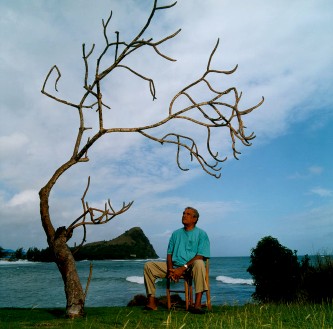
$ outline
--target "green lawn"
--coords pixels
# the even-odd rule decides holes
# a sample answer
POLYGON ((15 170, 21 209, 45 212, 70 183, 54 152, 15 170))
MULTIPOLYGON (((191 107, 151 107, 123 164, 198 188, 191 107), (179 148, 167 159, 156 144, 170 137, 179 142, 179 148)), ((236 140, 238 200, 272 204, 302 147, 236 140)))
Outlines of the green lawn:
POLYGON ((73 329, 80 328, 88 329, 119 328, 142 328, 146 329, 173 328, 205 328, 209 329, 218 328, 230 328, 234 329, 251 328, 255 329, 264 328, 295 328, 306 329, 333 328, 333 308, 331 304, 281 305, 258 305, 250 304, 242 306, 214 306, 212 311, 203 315, 190 314, 183 309, 177 309, 170 311, 164 308, 154 311, 145 311, 140 307, 108 307, 86 308, 86 316, 81 319, 70 320, 65 318, 64 309, 22 309, 4 308, 0 309, 0 328, 9 328, 13 329, 24 328, 59 328, 64 329, 69 328, 73 329))

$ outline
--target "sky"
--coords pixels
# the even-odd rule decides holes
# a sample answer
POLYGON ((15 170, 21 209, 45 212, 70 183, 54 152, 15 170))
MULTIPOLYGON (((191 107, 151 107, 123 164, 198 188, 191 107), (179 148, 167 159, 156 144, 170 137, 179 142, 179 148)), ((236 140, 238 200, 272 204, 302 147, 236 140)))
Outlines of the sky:
MULTIPOLYGON (((175 145, 161 145, 136 134, 111 134, 103 137, 89 152, 90 162, 77 164, 60 178, 50 194, 50 211, 54 226, 67 226, 82 214, 81 200, 89 175, 91 180, 86 202, 102 209, 108 198, 118 210, 124 202, 134 201, 130 210, 105 225, 88 228, 87 242, 111 240, 134 226, 141 227, 160 257, 164 257, 171 232, 181 226, 181 215, 186 206, 196 207, 200 214, 198 226, 206 231, 210 238, 212 256, 248 256, 261 238, 269 235, 278 239, 281 244, 301 255, 333 252, 333 96, 333 2, 329 0, 251 0, 180 0, 172 9, 158 11, 144 37, 158 40, 182 28, 178 35, 161 46, 159 50, 178 61, 172 63, 160 57, 150 48, 133 54, 128 63, 132 68, 154 80, 157 99, 153 101, 146 82, 120 69, 103 84, 103 95, 110 108, 104 120, 108 127, 133 127, 158 121, 167 115, 170 101, 181 89, 197 79, 205 72, 209 56, 218 40, 219 44, 211 64, 215 69, 230 70, 239 65, 234 75, 224 75, 218 85, 225 89, 233 87, 242 92, 241 108, 245 109, 266 98, 262 106, 244 118, 248 133, 254 132, 256 136, 251 147, 237 146, 241 152, 238 160, 233 158, 229 140, 224 132, 214 140, 214 148, 229 159, 222 164, 221 178, 217 179, 205 173, 195 161, 182 156, 182 164, 189 171, 181 171, 177 166, 175 145)), ((82 43, 89 49, 96 44, 89 65, 93 71, 96 59, 105 47, 101 19, 106 20, 112 10, 108 31, 110 40, 114 40, 116 30, 124 41, 131 41, 145 24, 152 8, 152 1, 75 0, 0 0, 0 115, 0 247, 13 249, 34 247, 47 248, 46 237, 40 222, 38 192, 46 183, 57 168, 70 158, 80 121, 76 111, 42 95, 41 91, 46 75, 54 64, 61 70, 57 96, 77 103, 83 95, 84 65, 82 58, 82 43)), ((199 140, 198 145, 205 146, 204 133, 196 127, 186 125, 185 130, 199 140)), ((83 232, 78 229, 70 241, 70 246, 81 241, 83 232)), ((86 122, 96 127, 96 117, 91 110, 86 122)), ((104 67, 113 62, 110 54, 103 63, 104 67)), ((159 0, 162 6, 172 2, 159 0)), ((178 129, 176 125, 171 125, 168 129, 178 129)), ((47 91, 54 92, 50 83, 47 91)))

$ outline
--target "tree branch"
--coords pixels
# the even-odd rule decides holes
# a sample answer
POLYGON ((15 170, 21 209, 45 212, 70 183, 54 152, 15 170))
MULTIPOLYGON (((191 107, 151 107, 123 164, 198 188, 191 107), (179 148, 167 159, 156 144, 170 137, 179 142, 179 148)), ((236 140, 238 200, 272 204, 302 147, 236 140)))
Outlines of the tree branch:
MULTIPOLYGON (((129 42, 121 40, 119 31, 115 32, 116 36, 115 41, 110 42, 108 35, 108 29, 112 16, 112 10, 107 20, 102 22, 105 45, 96 62, 94 78, 90 76, 89 60, 95 49, 95 43, 86 54, 85 44, 82 48, 82 55, 84 63, 84 92, 80 102, 76 104, 57 97, 46 91, 46 86, 53 72, 57 74, 54 84, 54 89, 58 93, 58 83, 61 77, 61 72, 55 64, 47 74, 42 89, 43 94, 59 102, 77 109, 79 116, 79 127, 71 159, 58 169, 47 184, 46 189, 48 193, 59 177, 75 163, 88 161, 88 151, 103 135, 117 132, 126 133, 139 133, 149 139, 164 144, 173 144, 177 146, 176 161, 179 168, 185 172, 189 169, 181 163, 181 152, 185 151, 191 161, 195 160, 205 172, 217 178, 221 177, 219 164, 226 160, 227 156, 220 156, 219 151, 213 151, 213 146, 219 143, 214 142, 215 131, 219 132, 223 129, 229 131, 233 155, 237 160, 239 155, 238 144, 249 146, 255 137, 254 133, 247 134, 243 118, 262 105, 264 98, 256 105, 245 109, 240 109, 239 105, 242 95, 234 86, 221 91, 220 85, 210 81, 211 74, 217 75, 220 81, 223 76, 232 74, 238 69, 237 64, 232 70, 222 70, 213 68, 212 62, 219 45, 219 38, 208 58, 207 65, 202 75, 197 79, 179 91, 170 101, 168 112, 165 118, 152 124, 132 128, 104 127, 104 108, 111 109, 103 102, 102 87, 103 79, 111 74, 117 68, 122 68, 145 81, 148 81, 151 95, 156 99, 156 90, 154 80, 139 72, 128 65, 122 63, 127 56, 132 55, 142 47, 152 47, 155 53, 159 56, 170 61, 175 60, 159 51, 159 46, 167 41, 172 39, 180 33, 180 29, 173 33, 162 38, 154 43, 152 37, 145 38, 143 37, 157 11, 167 9, 175 6, 176 2, 165 6, 157 6, 158 0, 154 0, 153 7, 145 24, 136 36, 129 42), (206 133, 206 151, 201 149, 202 141, 190 132, 185 134, 177 130, 169 132, 160 138, 153 135, 155 129, 177 119, 181 122, 187 121, 197 127, 202 127, 206 133), (92 129, 85 126, 85 111, 97 108, 99 127, 88 137, 86 142, 82 144, 82 140, 86 131, 92 129), (103 59, 112 48, 115 55, 103 71, 100 66, 103 59), (183 100, 190 102, 188 106, 178 109, 175 104, 183 100), (196 93, 196 87, 202 87, 208 91, 205 93, 196 93)), ((115 217, 127 211, 134 202, 124 203, 119 210, 114 210, 109 199, 105 204, 104 209, 91 207, 85 201, 86 194, 89 188, 90 178, 86 189, 81 200, 83 209, 82 213, 67 229, 69 240, 75 228, 82 226, 84 231, 81 246, 86 240, 86 225, 104 224, 115 217)))
POLYGON ((59 98, 47 92, 46 93, 45 87, 46 89, 46 85, 53 71, 56 70, 57 74, 57 78, 55 81, 54 87, 57 92, 58 92, 57 85, 61 77, 61 73, 59 69, 55 64, 49 71, 44 81, 44 83, 41 92, 45 95, 59 102, 72 107, 78 108, 78 105, 59 98))
POLYGON ((109 199, 105 205, 104 209, 98 208, 94 208, 89 206, 88 202, 85 201, 86 196, 90 186, 90 177, 89 175, 86 188, 82 196, 81 200, 83 211, 81 215, 71 223, 67 229, 67 236, 69 241, 73 233, 74 229, 83 226, 84 230, 84 234, 81 242, 79 246, 75 249, 73 253, 75 253, 79 250, 86 240, 86 225, 96 225, 105 224, 117 216, 127 211, 132 205, 133 201, 126 204, 125 205, 125 201, 122 206, 119 210, 114 210, 109 199))

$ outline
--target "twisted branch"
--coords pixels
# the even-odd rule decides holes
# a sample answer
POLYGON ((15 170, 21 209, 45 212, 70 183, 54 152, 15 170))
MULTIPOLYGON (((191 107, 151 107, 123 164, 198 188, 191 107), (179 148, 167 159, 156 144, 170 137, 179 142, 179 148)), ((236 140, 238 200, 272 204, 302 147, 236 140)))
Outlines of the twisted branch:
MULTIPOLYGON (((255 137, 254 133, 247 134, 243 118, 263 104, 264 98, 257 104, 247 109, 240 109, 239 105, 242 95, 234 86, 223 90, 220 83, 216 85, 209 80, 212 74, 222 77, 232 74, 238 69, 237 64, 232 70, 220 70, 212 67, 212 62, 219 45, 218 39, 208 59, 206 69, 200 77, 182 89, 172 98, 165 118, 150 125, 130 128, 104 127, 104 110, 112 108, 103 102, 103 96, 101 92, 103 79, 109 75, 117 68, 121 68, 149 83, 150 92, 154 101, 156 97, 156 89, 153 79, 144 75, 134 68, 122 62, 142 47, 151 47, 156 55, 170 61, 176 60, 160 51, 159 46, 172 39, 180 33, 180 29, 154 42, 152 37, 145 38, 144 35, 157 11, 172 8, 177 2, 164 6, 158 6, 158 0, 154 0, 153 7, 145 24, 136 36, 130 41, 124 41, 118 31, 115 32, 115 40, 111 41, 108 34, 108 30, 112 17, 112 10, 107 20, 102 23, 105 46, 98 58, 94 70, 94 74, 90 74, 89 61, 95 49, 94 43, 87 53, 84 43, 81 50, 84 63, 84 92, 80 101, 76 104, 63 99, 45 90, 53 72, 55 73, 54 90, 58 93, 58 83, 61 77, 61 72, 55 64, 47 74, 41 92, 47 96, 61 103, 77 109, 79 116, 79 127, 71 158, 58 169, 51 178, 48 183, 50 190, 59 177, 75 163, 88 161, 88 150, 105 134, 118 132, 125 133, 137 132, 149 139, 164 144, 173 144, 177 146, 176 161, 179 168, 185 172, 189 169, 181 163, 181 152, 185 151, 191 161, 195 160, 205 172, 217 178, 221 177, 219 164, 225 161, 228 157, 220 155, 218 151, 214 150, 213 131, 229 130, 233 155, 237 160, 240 153, 238 146, 239 141, 243 146, 250 146, 252 141, 255 137), (201 140, 196 140, 195 136, 190 133, 186 134, 176 131, 169 132, 162 137, 153 136, 154 129, 164 125, 173 120, 188 121, 196 127, 201 127, 206 131, 205 151, 201 150, 201 140), (89 127, 85 127, 85 111, 95 109, 98 115, 99 128, 94 131, 89 127), (190 105, 179 110, 175 105, 180 99, 185 99, 190 105), (204 95, 195 93, 195 87, 204 87, 208 91, 204 95), (89 129, 91 133, 84 144, 83 137, 89 129), (101 64, 104 58, 107 64, 105 68, 101 70, 101 64), (112 49, 114 56, 105 57, 112 49), (227 96, 230 100, 225 100, 227 96)), ((67 229, 67 237, 70 238, 75 228, 83 226, 82 246, 86 239, 86 226, 104 224, 128 210, 134 202, 124 203, 118 211, 113 209, 110 200, 105 204, 104 209, 90 207, 85 200, 90 183, 90 178, 81 200, 83 209, 82 213, 67 229)))
POLYGON ((91 207, 89 205, 85 200, 86 196, 90 186, 90 177, 89 175, 86 188, 82 196, 81 200, 83 211, 81 215, 71 223, 67 229, 67 241, 70 239, 74 230, 82 225, 84 231, 82 240, 79 246, 77 246, 73 253, 74 254, 80 249, 86 240, 86 225, 96 225, 105 224, 117 216, 127 211, 132 205, 134 201, 127 203, 126 205, 124 201, 122 207, 118 210, 114 209, 111 204, 110 199, 105 204, 104 209, 91 207))
POLYGON ((251 146, 250 141, 255 138, 254 132, 248 135, 245 132, 245 126, 243 121, 243 117, 259 107, 263 103, 264 98, 256 105, 245 110, 240 110, 238 106, 243 93, 238 94, 237 88, 233 87, 223 90, 213 87, 208 80, 210 74, 229 75, 235 72, 238 68, 237 64, 232 70, 221 70, 211 69, 211 63, 219 43, 219 39, 209 57, 208 63, 205 71, 201 77, 190 84, 177 93, 172 100, 169 107, 169 115, 164 119, 153 125, 139 128, 139 133, 146 137, 162 144, 167 143, 177 145, 176 163, 181 170, 189 170, 180 164, 180 154, 182 149, 189 151, 190 161, 196 160, 205 172, 217 178, 222 175, 218 172, 222 169, 217 164, 227 160, 227 156, 220 158, 218 152, 213 152, 211 144, 211 133, 213 129, 219 129, 224 128, 229 129, 231 141, 231 146, 234 158, 238 160, 238 155, 242 153, 237 149, 237 140, 246 146, 251 146), (207 132, 206 143, 207 150, 212 162, 205 158, 200 151, 197 143, 192 136, 185 136, 179 133, 172 132, 167 134, 163 137, 159 138, 145 132, 174 119, 189 121, 195 125, 205 127, 207 132), (197 95, 192 96, 192 89, 200 84, 206 86, 213 96, 205 100, 196 101, 197 95), (175 103, 182 97, 184 97, 192 104, 180 110, 174 111, 175 103), (233 96, 233 102, 225 102, 221 99, 228 95, 233 96), (196 115, 200 114, 201 119, 196 115), (227 117, 227 112, 231 113, 227 117))

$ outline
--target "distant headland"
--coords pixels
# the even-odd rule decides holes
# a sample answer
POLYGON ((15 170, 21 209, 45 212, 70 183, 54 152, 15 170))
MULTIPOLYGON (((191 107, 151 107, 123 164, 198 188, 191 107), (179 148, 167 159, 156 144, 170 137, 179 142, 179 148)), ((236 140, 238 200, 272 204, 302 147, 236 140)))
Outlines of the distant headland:
POLYGON ((134 227, 114 239, 109 241, 102 241, 85 244, 74 254, 75 260, 93 260, 116 259, 130 259, 135 258, 139 259, 158 258, 158 255, 140 227, 134 227))
MULTIPOLYGON (((135 259, 156 259, 158 256, 149 240, 140 227, 134 227, 114 239, 107 241, 99 241, 85 244, 79 248, 73 247, 71 249, 73 253, 75 260, 79 261, 82 260, 90 260, 135 259)), ((15 251, 11 250, 6 250, 0 247, 0 258, 14 261, 20 259, 27 259, 28 261, 43 262, 53 262, 53 256, 49 248, 39 250, 37 247, 29 248, 26 252, 21 248, 15 251)))

